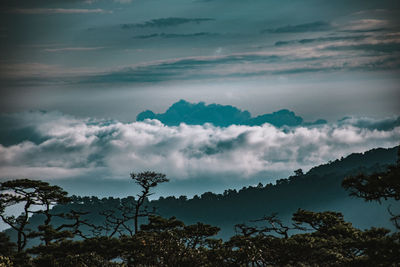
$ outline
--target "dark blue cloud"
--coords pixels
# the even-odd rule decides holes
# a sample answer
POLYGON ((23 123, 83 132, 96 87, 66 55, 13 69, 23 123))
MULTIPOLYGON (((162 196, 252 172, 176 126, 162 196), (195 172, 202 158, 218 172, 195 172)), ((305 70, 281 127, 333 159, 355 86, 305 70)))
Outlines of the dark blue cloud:
POLYGON ((340 51, 347 50, 361 50, 373 52, 391 53, 398 52, 400 51, 400 43, 396 42, 389 42, 385 43, 363 44, 341 45, 334 45, 326 47, 325 49, 332 50, 340 51))
POLYGON ((220 35, 216 33, 204 32, 199 32, 195 33, 184 34, 180 34, 168 33, 170 34, 164 33, 159 33, 144 35, 140 35, 134 36, 134 38, 139 39, 161 38, 186 38, 197 37, 214 36, 218 36, 220 35))
POLYGON ((302 124, 304 119, 300 117, 295 115, 295 113, 286 109, 285 109, 278 111, 271 114, 266 114, 258 116, 249 120, 248 120, 247 124, 251 126, 256 125, 261 125, 267 122, 277 127, 280 127, 285 125, 288 126, 298 126, 302 124))
POLYGON ((207 105, 202 102, 196 104, 188 102, 184 100, 180 100, 172 105, 165 113, 157 114, 149 110, 145 111, 137 115, 137 121, 142 121, 146 119, 156 119, 169 126, 175 126, 184 123, 191 125, 201 125, 206 123, 210 123, 216 126, 225 127, 232 125, 239 125, 258 126, 267 123, 271 124, 277 127, 288 126, 313 125, 326 123, 326 120, 318 120, 312 123, 305 123, 301 117, 297 116, 294 112, 284 109, 270 114, 266 114, 255 117, 251 117, 251 113, 245 110, 243 111, 235 107, 228 105, 211 104, 207 105))
POLYGON ((150 20, 143 23, 127 24, 122 24, 121 27, 123 29, 142 28, 155 27, 157 28, 166 27, 176 26, 189 23, 201 24, 200 23, 209 21, 213 21, 215 19, 209 18, 184 18, 174 17, 170 17, 168 18, 163 18, 150 20))
POLYGON ((311 32, 324 31, 332 29, 332 27, 330 23, 323 21, 316 21, 314 22, 301 24, 293 25, 289 25, 281 27, 275 28, 271 28, 260 31, 263 33, 296 33, 311 32))
POLYGON ((365 39, 370 36, 366 35, 357 35, 353 36, 338 36, 326 37, 312 38, 300 39, 285 41, 279 41, 275 42, 275 46, 280 46, 296 44, 303 44, 301 45, 317 42, 323 42, 342 41, 357 41, 365 39))
POLYGON ((367 33, 382 32, 388 30, 387 28, 376 28, 372 29, 359 29, 345 30, 341 30, 342 32, 355 33, 367 33))
POLYGON ((206 75, 194 72, 188 74, 184 71, 193 70, 201 70, 221 65, 247 63, 268 63, 277 62, 283 59, 283 57, 272 55, 268 56, 258 55, 232 55, 228 56, 219 57, 195 58, 181 59, 174 61, 168 61, 157 64, 132 68, 127 68, 112 72, 84 77, 78 82, 81 83, 124 83, 128 82, 137 83, 146 83, 166 81, 177 79, 186 80, 202 78, 207 78, 220 77, 220 75, 211 73, 206 75))
POLYGON ((203 102, 195 104, 190 103, 184 100, 181 100, 173 104, 165 113, 159 114, 155 114, 150 111, 141 112, 137 117, 137 121, 142 121, 146 119, 157 119, 167 125, 174 126, 183 123, 194 125, 198 124, 211 123, 217 126, 228 126, 234 124, 242 124, 240 123, 251 118, 249 111, 242 111, 232 106, 226 106, 215 104, 207 105, 203 102))
POLYGON ((234 79, 258 77, 277 75, 295 75, 307 73, 326 73, 338 71, 362 71, 395 70, 399 69, 398 56, 393 54, 400 50, 400 44, 396 43, 381 43, 372 44, 336 45, 327 46, 321 50, 320 48, 315 50, 315 55, 309 58, 286 55, 272 54, 267 55, 257 54, 233 54, 224 56, 191 57, 168 60, 112 70, 107 72, 81 73, 77 72, 67 76, 62 73, 48 76, 37 75, 34 71, 31 76, 25 75, 21 77, 4 75, 0 80, 0 84, 7 90, 17 85, 22 86, 57 84, 69 84, 73 85, 92 84, 108 84, 145 83, 149 84, 173 81, 208 80, 223 78, 230 78, 234 79), (373 55, 389 54, 394 56, 385 58, 371 57, 369 64, 353 62, 353 58, 349 57, 344 60, 325 54, 326 50, 342 51, 346 53, 351 50, 366 51, 373 55), (240 64, 251 67, 249 71, 238 68, 240 64), (327 62, 331 64, 323 64, 327 62))
POLYGON ((363 128, 371 130, 388 131, 392 130, 397 127, 400 127, 400 117, 396 117, 379 120, 376 120, 368 118, 366 118, 344 117, 338 121, 339 126, 340 125, 344 125, 348 124, 352 125, 356 127, 363 128))
POLYGON ((38 144, 48 139, 46 137, 36 131, 34 125, 28 125, 19 120, 17 116, 6 114, 0 114, 0 143, 4 146, 8 146, 15 145, 21 143, 25 141, 29 141, 38 144))
POLYGON ((240 134, 236 137, 225 140, 220 140, 209 145, 203 146, 198 149, 200 153, 199 155, 204 156, 208 156, 212 155, 219 154, 236 149, 240 149, 240 147, 246 146, 248 143, 248 133, 244 132, 245 133, 240 134))

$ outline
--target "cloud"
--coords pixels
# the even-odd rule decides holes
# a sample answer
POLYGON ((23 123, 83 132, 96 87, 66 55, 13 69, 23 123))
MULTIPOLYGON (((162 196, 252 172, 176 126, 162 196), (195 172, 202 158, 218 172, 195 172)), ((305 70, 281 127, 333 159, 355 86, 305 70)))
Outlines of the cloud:
POLYGON ((175 34, 169 33, 171 34, 163 33, 159 33, 144 35, 140 35, 134 36, 134 38, 139 39, 161 38, 190 38, 195 37, 214 36, 218 36, 220 35, 216 33, 204 32, 197 32, 199 33, 180 34, 175 34))
MULTIPOLYGON (((233 55, 179 58, 175 59, 158 61, 131 67, 90 75, 82 78, 79 82, 86 83, 124 83, 128 82, 137 83, 148 83, 175 80, 188 80, 208 78, 217 78, 227 76, 219 71, 226 71, 230 68, 215 70, 221 66, 226 67, 230 65, 238 66, 244 63, 264 63, 266 64, 280 61, 281 57, 277 55, 247 54, 233 54, 233 55)), ((239 69, 244 70, 243 65, 239 69)), ((234 73, 229 72, 229 75, 234 73)))
POLYGON ((143 121, 147 119, 156 119, 169 126, 175 126, 184 123, 191 125, 210 123, 216 126, 228 126, 234 124, 241 124, 250 119, 250 113, 247 111, 243 111, 232 106, 228 105, 224 106, 225 105, 213 104, 207 105, 203 102, 197 103, 190 103, 184 100, 181 100, 173 104, 165 113, 155 114, 151 111, 145 111, 137 115, 137 121, 143 121))
POLYGON ((370 43, 350 44, 345 44, 331 45, 326 47, 325 49, 332 50, 362 50, 367 51, 389 53, 399 52, 400 50, 400 41, 395 41, 397 42, 374 43, 370 43))
POLYGON ((65 68, 59 65, 55 66, 34 63, 16 64, 0 64, 1 74, 1 82, 9 86, 24 85, 63 84, 112 84, 141 83, 157 83, 173 81, 198 80, 211 80, 224 78, 233 79, 282 75, 295 75, 305 73, 324 73, 339 71, 362 71, 395 70, 400 69, 399 58, 394 53, 398 47, 398 43, 391 43, 361 44, 339 43, 327 43, 321 46, 272 51, 210 56, 187 57, 142 63, 131 66, 108 69, 80 68, 65 68))
MULTIPOLYGON (((98 178, 114 178, 125 177, 132 171, 153 170, 163 172, 175 180, 188 180, 206 176, 216 180, 221 176, 247 180, 262 175, 268 172, 291 171, 297 168, 307 169, 315 165, 344 156, 353 152, 361 152, 376 147, 389 147, 397 145, 400 138, 400 127, 396 126, 383 128, 363 127, 353 121, 344 120, 339 123, 329 124, 318 127, 297 127, 290 129, 280 129, 268 124, 257 126, 232 125, 228 127, 215 127, 210 124, 167 126, 156 120, 147 120, 143 122, 123 123, 117 121, 86 119, 77 118, 54 112, 28 112, 9 115, 14 119, 14 127, 9 130, 11 138, 14 129, 25 129, 25 137, 18 140, 9 141, 7 146, 3 138, 0 147, 0 179, 22 177, 54 179, 61 178, 72 178, 94 176, 98 178)), ((387 120, 375 120, 375 124, 388 124, 387 120)))
POLYGON ((21 14, 37 15, 44 14, 81 14, 98 13, 96 14, 112 13, 112 11, 110 11, 102 9, 75 9, 55 8, 18 8, 14 9, 11 9, 7 11, 8 13, 21 14))
POLYGON ((333 36, 329 37, 309 38, 301 39, 285 41, 279 41, 275 42, 275 46, 280 46, 298 44, 304 45, 317 42, 324 42, 345 41, 359 41, 367 38, 369 36, 365 35, 357 35, 355 36, 333 36))
POLYGON ((112 0, 115 2, 123 4, 127 4, 132 2, 134 0, 112 0))
MULTIPOLYGON (((290 40, 286 41, 282 40, 277 42, 272 46, 257 47, 256 51, 221 54, 202 56, 180 57, 139 63, 135 65, 107 68, 106 65, 99 67, 85 68, 71 67, 67 68, 60 65, 49 65, 37 63, 30 63, 12 64, 0 62, 0 74, 2 83, 9 86, 55 84, 96 84, 157 83, 177 81, 201 80, 234 79, 288 75, 297 75, 305 73, 325 73, 341 71, 363 71, 396 70, 400 69, 399 48, 400 41, 397 33, 380 33, 376 34, 330 36, 290 40), (292 44, 298 45, 293 49, 292 44)), ((156 38, 170 39, 189 38, 201 38, 214 35, 213 33, 203 32, 205 33, 181 34, 170 34, 162 33, 138 36, 144 42, 154 42, 156 38)), ((46 47, 44 51, 51 52, 94 51, 104 49, 104 47, 46 47)))
POLYGON ((103 49, 106 47, 63 47, 61 48, 48 48, 43 50, 43 51, 48 52, 57 52, 78 51, 93 51, 103 49))
POLYGON ((348 23, 341 28, 341 30, 345 31, 354 32, 366 32, 381 31, 387 28, 390 24, 388 20, 378 19, 361 19, 359 20, 355 20, 348 23))
MULTIPOLYGON (((398 61, 397 57, 378 55, 377 56, 367 55, 356 58, 352 58, 335 57, 345 51, 350 51, 353 46, 347 48, 343 46, 332 46, 314 52, 308 49, 298 58, 294 57, 275 55, 261 55, 259 54, 238 56, 238 55, 215 57, 204 57, 188 59, 179 59, 175 61, 166 61, 142 66, 130 67, 118 70, 96 74, 82 78, 79 82, 84 83, 153 83, 169 81, 196 80, 208 80, 224 78, 230 78, 234 79, 250 77, 263 77, 277 75, 292 75, 306 73, 320 73, 346 70, 347 71, 370 71, 396 69, 400 67, 396 62, 398 61), (335 53, 324 53, 323 50, 328 51, 334 51, 335 53), (311 54, 309 60, 307 60, 307 53, 311 54)), ((388 51, 393 47, 382 47, 381 50, 388 51)), ((300 49, 297 52, 301 53, 300 49)))
MULTIPOLYGON (((261 51, 208 56, 181 57, 164 60, 145 62, 134 65, 104 69, 70 67, 54 66, 35 63, 13 64, 0 64, 2 83, 10 86, 21 85, 64 84, 115 84, 138 83, 157 83, 173 81, 198 80, 233 79, 282 75, 295 75, 305 73, 316 73, 342 71, 361 71, 398 70, 400 66, 400 61, 397 53, 399 46, 398 36, 387 35, 359 40, 347 40, 327 41, 321 44, 299 46, 294 49, 282 45, 272 49, 265 49, 261 51)), ((47 48, 53 51, 79 51, 71 48, 47 48)))
POLYGON ((347 124, 352 125, 359 128, 366 128, 372 130, 388 131, 392 130, 397 127, 400 127, 400 117, 395 117, 383 119, 382 120, 369 118, 365 117, 353 117, 349 116, 351 117, 345 117, 338 121, 339 126, 340 125, 345 125, 347 124))
POLYGON ((299 33, 308 32, 325 31, 331 29, 332 27, 330 23, 323 21, 316 21, 314 22, 301 24, 293 25, 289 25, 281 27, 275 28, 266 29, 261 31, 263 33, 299 33))
POLYGON ((214 21, 214 19, 210 18, 184 18, 174 17, 170 17, 168 18, 163 18, 150 20, 143 23, 131 24, 121 24, 121 28, 124 29, 129 29, 139 27, 137 28, 158 27, 156 28, 167 27, 176 26, 189 23, 194 23, 198 24, 204 22, 210 21, 214 21))
MULTIPOLYGON (((224 127, 236 124, 239 125, 259 126, 268 123, 277 127, 288 126, 298 126, 303 124, 303 119, 295 114, 294 112, 284 109, 270 114, 266 114, 255 117, 251 117, 251 113, 245 110, 243 111, 235 107, 228 105, 211 104, 207 106, 204 102, 196 103, 190 103, 184 100, 180 100, 169 107, 166 113, 156 114, 149 110, 140 113, 137 117, 137 121, 143 121, 147 119, 156 119, 169 126, 176 126, 182 123, 190 125, 202 125, 209 122, 215 126, 224 127)), ((324 120, 319 120, 314 123, 306 123, 307 125, 320 124, 326 123, 324 120)))
POLYGON ((73 77, 79 77, 89 75, 98 74, 100 70, 96 69, 83 67, 71 68, 67 68, 60 65, 47 64, 37 63, 31 63, 27 63, 7 64, 0 63, 0 80, 2 83, 7 82, 11 84, 17 84, 21 85, 32 84, 38 85, 39 84, 43 84, 66 83, 66 82, 73 83, 73 77))

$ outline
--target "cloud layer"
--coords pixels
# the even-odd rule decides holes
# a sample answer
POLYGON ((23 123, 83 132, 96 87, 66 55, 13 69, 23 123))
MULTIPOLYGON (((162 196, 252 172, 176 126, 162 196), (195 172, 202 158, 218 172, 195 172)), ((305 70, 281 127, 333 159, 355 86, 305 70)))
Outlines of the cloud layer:
POLYGON ((329 23, 322 21, 316 21, 314 22, 295 25, 289 25, 281 27, 270 29, 266 29, 261 32, 263 33, 267 33, 265 32, 272 33, 299 33, 308 32, 321 31, 325 31, 331 29, 331 25, 329 23))
POLYGON ((55 112, 30 112, 1 115, 1 123, 8 126, 7 135, 1 132, 0 159, 0 167, 1 179, 23 177, 47 179, 66 178, 77 178, 85 176, 100 178, 125 178, 130 171, 154 170, 166 173, 173 180, 187 180, 207 177, 216 180, 229 176, 233 179, 250 179, 270 173, 286 173, 298 168, 307 169, 318 164, 344 156, 353 152, 360 152, 377 147, 389 147, 397 145, 400 139, 399 118, 391 118, 380 121, 367 119, 346 118, 337 123, 316 127, 301 127, 280 129, 268 124, 260 126, 244 126, 232 125, 228 127, 216 127, 209 124, 199 125, 182 125, 169 127, 156 120, 147 120, 143 122, 123 123, 117 121, 85 119, 77 118, 55 112))
POLYGON ((207 18, 186 18, 170 17, 168 18, 162 18, 150 20, 143 23, 133 24, 122 24, 121 27, 123 29, 131 29, 137 27, 141 28, 152 27, 167 27, 176 26, 189 23, 195 23, 199 24, 199 23, 208 21, 212 21, 215 19, 207 18))

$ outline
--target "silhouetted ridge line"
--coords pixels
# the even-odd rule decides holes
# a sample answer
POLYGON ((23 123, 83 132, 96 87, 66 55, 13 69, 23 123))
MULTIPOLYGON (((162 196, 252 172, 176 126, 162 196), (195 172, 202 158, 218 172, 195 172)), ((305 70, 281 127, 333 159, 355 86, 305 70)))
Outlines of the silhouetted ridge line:
MULTIPOLYGON (((258 218, 278 211, 280 218, 289 220, 292 213, 299 208, 315 210, 333 210, 341 212, 354 224, 364 228, 379 225, 390 227, 389 216, 385 208, 380 207, 377 203, 367 203, 362 200, 349 197, 348 193, 340 186, 344 177, 361 173, 371 173, 386 170, 387 166, 396 162, 398 147, 385 149, 379 148, 362 153, 355 153, 343 158, 313 168, 305 174, 297 169, 296 174, 285 179, 279 179, 274 183, 262 184, 262 179, 258 185, 245 187, 239 190, 233 189, 228 189, 222 194, 207 192, 189 199, 185 196, 176 197, 172 196, 166 197, 161 197, 157 200, 149 201, 147 198, 143 204, 151 209, 156 206, 158 214, 164 217, 174 216, 188 224, 203 222, 215 225, 221 228, 220 236, 226 238, 233 236, 233 225, 258 218)), ((135 197, 119 198, 110 197, 100 199, 94 196, 90 197, 74 196, 72 203, 65 205, 59 205, 54 208, 54 212, 66 212, 71 209, 90 212, 87 218, 90 222, 101 224, 104 219, 100 214, 103 210, 116 209, 126 203, 135 203, 135 197)), ((32 227, 40 220, 39 216, 34 215, 30 220, 32 227)))

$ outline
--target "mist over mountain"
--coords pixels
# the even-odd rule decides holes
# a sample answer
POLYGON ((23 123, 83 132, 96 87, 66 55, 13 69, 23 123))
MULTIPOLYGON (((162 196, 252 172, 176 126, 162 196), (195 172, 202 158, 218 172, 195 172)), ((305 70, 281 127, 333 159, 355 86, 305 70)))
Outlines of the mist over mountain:
MULTIPOLYGON (((247 222, 277 212, 280 218, 285 222, 289 221, 293 212, 300 208, 315 211, 324 211, 329 210, 343 213, 345 218, 356 226, 362 229, 374 226, 380 226, 392 229, 393 227, 389 220, 390 216, 386 209, 389 202, 378 203, 374 202, 366 202, 358 198, 352 198, 341 186, 342 179, 350 175, 355 175, 359 173, 369 173, 383 171, 389 165, 395 163, 397 158, 396 154, 399 146, 387 149, 379 148, 362 153, 354 153, 346 157, 317 166, 303 175, 300 171, 286 179, 277 180, 275 184, 269 183, 264 185, 262 177, 259 184, 236 190, 228 189, 222 194, 207 192, 189 199, 182 192, 182 196, 178 197, 170 196, 151 201, 147 199, 145 203, 149 208, 157 207, 157 213, 166 218, 174 216, 188 224, 203 222, 221 227, 220 237, 228 238, 234 234, 234 225, 247 222)), ((105 210, 116 210, 122 205, 135 201, 135 197, 119 198, 110 197, 101 199, 95 196, 74 196, 72 203, 65 206, 61 205, 55 207, 53 212, 65 212, 70 209, 78 210, 90 213, 84 217, 93 223, 100 224, 104 223, 104 218, 100 213, 105 210)), ((33 225, 40 223, 40 216, 34 215, 31 220, 33 225)))
POLYGON ((233 106, 229 105, 211 104, 207 105, 203 102, 195 103, 191 103, 184 100, 180 100, 169 107, 165 113, 159 113, 157 114, 150 110, 146 110, 138 114, 136 120, 139 121, 143 121, 146 119, 156 119, 169 126, 176 126, 182 123, 193 125, 201 125, 207 123, 213 124, 214 126, 225 127, 232 125, 238 125, 259 126, 268 123, 276 127, 289 126, 294 126, 323 124, 327 123, 324 119, 319 119, 314 122, 304 122, 303 118, 297 115, 292 111, 285 109, 280 110, 269 114, 265 114, 254 117, 253 118, 248 110, 241 110, 233 106))

